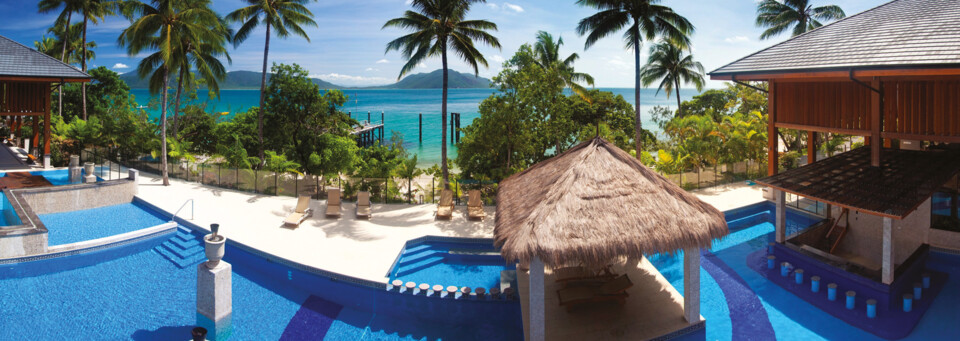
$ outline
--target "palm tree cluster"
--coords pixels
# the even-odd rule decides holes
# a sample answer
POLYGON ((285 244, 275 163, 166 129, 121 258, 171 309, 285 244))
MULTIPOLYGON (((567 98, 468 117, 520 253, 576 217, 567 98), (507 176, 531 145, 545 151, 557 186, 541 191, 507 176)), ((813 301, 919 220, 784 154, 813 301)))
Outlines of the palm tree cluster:
POLYGON ((473 4, 485 2, 481 0, 412 0, 410 4, 414 10, 407 10, 402 17, 391 19, 384 24, 382 28, 395 27, 413 31, 388 43, 386 49, 387 53, 392 50, 400 51, 407 61, 401 70, 398 79, 409 73, 427 58, 441 57, 442 71, 441 137, 441 166, 444 188, 449 190, 449 173, 447 163, 447 145, 446 141, 448 82, 448 53, 452 52, 473 68, 475 75, 479 73, 479 66, 488 67, 488 62, 475 45, 475 40, 497 49, 501 47, 498 39, 486 31, 497 31, 497 25, 487 20, 467 20, 466 15, 473 4))
MULTIPOLYGON (((137 65, 138 76, 149 79, 150 93, 161 96, 160 144, 164 184, 168 184, 166 169, 168 90, 172 77, 177 78, 173 103, 172 136, 177 139, 181 94, 195 86, 197 77, 216 95, 220 94, 218 83, 224 79, 226 70, 221 60, 231 61, 226 44, 240 45, 261 25, 265 31, 260 101, 257 125, 260 165, 264 166, 263 117, 268 59, 271 37, 284 38, 298 36, 311 41, 304 27, 317 25, 304 0, 244 0, 246 5, 222 17, 211 9, 212 0, 39 0, 38 9, 41 13, 59 12, 55 25, 47 31, 52 35, 36 43, 36 48, 67 63, 79 64, 84 72, 97 44, 87 41, 88 25, 96 25, 109 16, 121 15, 129 19, 131 25, 122 31, 117 41, 132 56, 145 52, 151 53, 137 65), (229 24, 240 24, 235 33, 229 24)), ((659 82, 658 89, 677 96, 678 108, 681 103, 679 89, 683 84, 693 84, 699 91, 704 85, 703 66, 692 57, 690 39, 696 28, 689 20, 658 0, 576 0, 577 5, 597 9, 596 13, 580 20, 575 31, 586 38, 584 49, 588 49, 602 39, 622 31, 626 49, 633 50, 635 66, 635 146, 638 159, 642 155, 640 87, 659 82), (650 55, 645 65, 641 65, 640 50, 644 41, 658 41, 650 47, 650 55)), ((498 30, 492 21, 466 18, 472 7, 486 0, 410 0, 411 8, 400 17, 388 20, 381 28, 398 28, 409 32, 387 43, 386 52, 399 51, 406 60, 398 76, 399 80, 429 58, 440 58, 443 72, 441 115, 441 165, 445 188, 449 186, 446 136, 449 58, 451 54, 471 67, 476 75, 489 63, 478 48, 478 44, 500 49, 500 41, 489 32, 498 30)), ((846 14, 837 6, 813 7, 808 0, 763 0, 758 4, 756 24, 768 28, 760 37, 766 39, 790 29, 796 35, 822 26, 822 21, 840 19, 846 14)), ((533 47, 537 65, 560 75, 565 86, 588 101, 585 85, 594 86, 594 80, 590 75, 575 71, 573 64, 580 57, 576 52, 562 58, 559 50, 564 43, 562 38, 540 31, 533 47)), ((86 84, 82 84, 83 116, 86 120, 86 84)), ((62 88, 59 92, 62 114, 62 88)))

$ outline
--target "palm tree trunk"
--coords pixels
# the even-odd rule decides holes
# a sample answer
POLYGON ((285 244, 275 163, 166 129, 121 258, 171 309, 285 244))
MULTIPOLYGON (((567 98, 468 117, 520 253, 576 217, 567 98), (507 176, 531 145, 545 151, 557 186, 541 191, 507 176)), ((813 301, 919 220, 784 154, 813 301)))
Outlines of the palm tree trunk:
POLYGON ((678 107, 678 116, 681 117, 683 116, 682 111, 680 95, 680 91, 679 82, 675 81, 676 94, 678 107))
MULTIPOLYGON (((61 62, 66 62, 65 58, 66 54, 66 49, 68 42, 70 22, 71 22, 72 12, 69 12, 65 25, 64 33, 61 39, 62 48, 61 55, 61 62)), ((63 102, 63 83, 61 82, 58 86, 58 105, 59 107, 58 112, 58 116, 62 116, 63 102)))
MULTIPOLYGON (((87 21, 88 21, 86 13, 84 13, 84 17, 82 29, 83 30, 82 37, 82 53, 81 57, 82 67, 82 71, 85 72, 87 71, 87 67, 86 63, 87 57, 86 41, 87 25, 87 21)), ((87 118, 86 82, 82 82, 81 85, 82 109, 82 116, 85 121, 87 118)))
POLYGON ((168 97, 168 93, 166 89, 166 84, 168 84, 169 78, 169 71, 166 65, 163 67, 164 77, 161 107, 160 123, 161 125, 161 156, 162 182, 164 186, 169 186, 170 184, 168 176, 167 151, 167 137, 166 133, 167 127, 166 117, 168 97))
POLYGON ((178 113, 183 85, 183 79, 185 71, 185 67, 181 67, 178 78, 178 84, 177 91, 175 97, 173 117, 172 127, 173 131, 173 138, 177 139, 178 131, 178 113))
POLYGON ((442 146, 441 151, 441 167, 444 189, 449 189, 449 174, 447 166, 447 114, 448 82, 448 70, 447 51, 445 41, 441 41, 443 78, 442 85, 442 135, 441 142, 442 146))
POLYGON ((635 140, 636 158, 641 160, 642 150, 642 125, 641 120, 640 97, 641 84, 640 67, 640 42, 639 37, 634 39, 635 65, 635 140))
POLYGON ((263 131, 263 124, 265 93, 265 85, 267 69, 271 22, 268 20, 266 23, 266 36, 262 69, 261 80, 260 97, 258 115, 258 136, 259 146, 258 155, 263 165, 264 160, 263 131))

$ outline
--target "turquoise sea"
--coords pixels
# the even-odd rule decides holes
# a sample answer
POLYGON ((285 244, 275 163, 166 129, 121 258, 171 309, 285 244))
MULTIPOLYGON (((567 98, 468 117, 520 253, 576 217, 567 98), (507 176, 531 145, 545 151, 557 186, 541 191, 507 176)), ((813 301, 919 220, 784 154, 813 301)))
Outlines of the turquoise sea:
MULTIPOLYGON (((391 131, 398 131, 403 134, 406 149, 419 155, 420 166, 425 166, 440 163, 441 89, 406 89, 404 90, 342 90, 350 99, 342 110, 350 112, 353 117, 362 121, 367 119, 368 113, 372 121, 379 122, 382 113, 385 126, 385 138, 389 137, 391 131), (418 124, 419 114, 423 114, 423 128, 422 145, 419 141, 419 133, 418 124)), ((198 92, 198 96, 207 103, 208 112, 224 113, 220 119, 229 119, 236 113, 257 105, 259 101, 259 90, 222 90, 219 100, 207 98, 205 90, 198 92)), ((479 103, 497 91, 493 89, 449 89, 448 111, 461 113, 461 127, 465 126, 478 116, 479 103)), ((656 131, 656 127, 647 115, 648 111, 656 105, 676 108, 676 99, 672 96, 668 99, 663 92, 657 93, 656 89, 642 89, 641 94, 641 108, 644 115, 643 124, 646 129, 656 131)), ((633 88, 600 88, 623 96, 629 103, 634 104, 633 88)), ((147 105, 151 97, 146 89, 133 89, 131 92, 140 104, 147 105)), ((683 89, 680 96, 684 100, 688 100, 699 92, 692 89, 683 89)), ((448 157, 453 158, 456 154, 456 148, 451 145, 448 149, 448 157)), ((148 110, 153 118, 159 117, 159 109, 148 110)))

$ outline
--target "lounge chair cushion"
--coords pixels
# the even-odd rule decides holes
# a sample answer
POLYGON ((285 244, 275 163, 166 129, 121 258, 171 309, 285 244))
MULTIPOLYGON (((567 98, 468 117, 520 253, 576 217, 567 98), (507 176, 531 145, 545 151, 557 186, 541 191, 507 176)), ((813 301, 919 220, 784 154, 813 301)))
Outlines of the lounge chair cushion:
POLYGON ((330 216, 341 216, 340 209, 341 202, 340 199, 340 189, 330 189, 328 191, 327 206, 325 215, 330 216))
POLYGON ((357 206, 357 216, 360 217, 369 217, 371 214, 371 207, 369 206, 357 206))
POLYGON ((294 211, 294 212, 298 213, 302 213, 306 212, 307 209, 309 209, 310 200, 310 196, 299 196, 297 205, 294 211))
POLYGON ((326 215, 329 216, 338 216, 341 214, 340 211, 340 206, 338 205, 328 205, 326 209, 326 215))
POLYGON ((288 215, 284 221, 284 224, 288 226, 298 226, 302 221, 305 215, 302 213, 295 212, 288 215))
POLYGON ((468 207, 468 214, 470 218, 482 218, 486 216, 485 212, 482 207, 468 207))
POLYGON ((452 217, 453 206, 451 205, 449 206, 438 206, 437 215, 438 218, 448 218, 452 217))

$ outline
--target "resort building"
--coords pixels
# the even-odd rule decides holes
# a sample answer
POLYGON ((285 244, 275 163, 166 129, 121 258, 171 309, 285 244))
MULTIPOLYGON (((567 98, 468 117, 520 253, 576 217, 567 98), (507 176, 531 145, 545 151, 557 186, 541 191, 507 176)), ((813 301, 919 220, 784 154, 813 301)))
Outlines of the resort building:
POLYGON ((50 167, 51 92, 59 84, 70 82, 89 82, 92 78, 76 68, 0 35, 0 118, 5 120, 6 126, 10 129, 13 149, 0 148, 0 169, 28 168, 28 163, 41 162, 44 168, 50 167), (32 124, 33 137, 22 136, 22 127, 26 124, 32 124), (43 138, 42 150, 38 149, 41 131, 43 138), (43 117, 43 127, 39 127, 39 117, 43 117), (21 147, 30 150, 26 152, 17 151, 21 147), (42 152, 42 161, 36 156, 42 152), (24 144, 28 139, 30 144, 24 144))
POLYGON ((934 280, 925 297, 936 296, 939 274, 926 272, 924 264, 930 247, 960 250, 960 222, 957 218, 957 175, 960 170, 960 69, 960 35, 956 29, 960 8, 951 1, 896 0, 838 21, 757 52, 710 72, 712 80, 768 83, 768 177, 756 181, 770 188, 776 205, 776 241, 770 256, 784 276, 794 277, 793 270, 803 268, 798 278, 816 273, 857 300, 873 299, 883 324, 829 305, 824 299, 811 297, 808 301, 834 315, 885 338, 905 337, 920 319, 927 304, 908 302, 917 282, 934 280), (825 222, 792 235, 785 218, 786 193, 826 204, 825 222), (808 165, 780 173, 778 158, 779 130, 792 129, 806 134, 808 165), (823 133, 863 136, 865 146, 830 158, 817 159, 817 140, 823 133))

